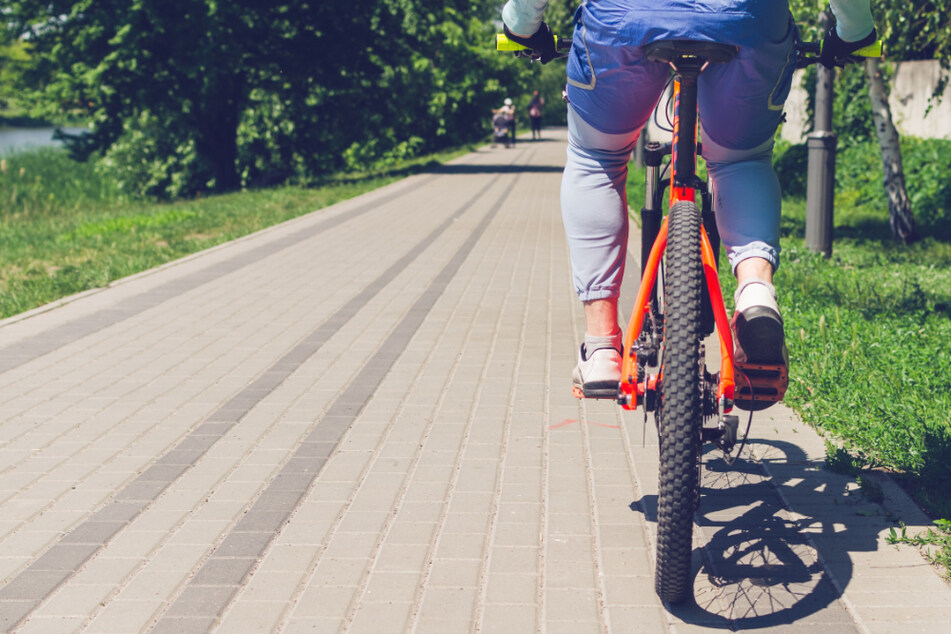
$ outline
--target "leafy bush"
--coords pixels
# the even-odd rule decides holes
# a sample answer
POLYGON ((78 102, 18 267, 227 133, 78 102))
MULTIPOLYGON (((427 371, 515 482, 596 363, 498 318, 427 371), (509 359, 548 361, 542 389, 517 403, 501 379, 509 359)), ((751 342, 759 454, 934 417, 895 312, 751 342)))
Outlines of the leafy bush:
POLYGON ((106 152, 96 165, 97 171, 105 177, 118 183, 121 190, 134 197, 147 196, 162 200, 184 196, 211 189, 214 184, 208 177, 208 166, 198 155, 194 138, 175 129, 175 125, 160 119, 147 110, 126 122, 124 133, 106 152))
POLYGON ((951 172, 951 141, 936 139, 919 139, 910 137, 903 139, 902 145, 908 192, 917 221, 933 235, 940 236, 945 239, 951 238, 951 181, 948 177, 951 172))
MULTIPOLYGON (((922 139, 914 137, 903 137, 901 141, 906 187, 916 221, 923 234, 943 239, 951 239, 951 180, 947 176, 951 171, 951 141, 940 139, 922 139)), ((871 138, 863 141, 839 147, 836 160, 836 186, 837 200, 836 215, 853 212, 857 208, 867 208, 867 216, 887 218, 888 200, 883 186, 881 154, 877 139, 871 138), (850 209, 842 209, 844 203, 850 209)), ((781 183, 784 197, 805 197, 808 171, 808 152, 806 144, 792 144, 778 139, 772 160, 781 183)))
MULTIPOLYGON (((951 182, 946 175, 951 172, 951 141, 939 139, 920 139, 912 137, 903 137, 901 143, 906 187, 917 223, 924 234, 945 238, 951 237, 951 182)), ((846 148, 838 153, 836 168, 836 190, 850 190, 856 193, 854 203, 858 205, 868 205, 887 210, 887 200, 882 181, 882 168, 878 141, 871 140, 846 148)))

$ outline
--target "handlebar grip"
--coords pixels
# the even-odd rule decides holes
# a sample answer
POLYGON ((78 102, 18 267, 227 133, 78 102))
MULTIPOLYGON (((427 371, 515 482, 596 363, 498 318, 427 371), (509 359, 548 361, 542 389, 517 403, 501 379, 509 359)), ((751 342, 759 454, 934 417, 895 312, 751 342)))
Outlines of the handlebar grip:
POLYGON ((882 40, 877 40, 869 45, 859 49, 853 52, 852 55, 871 58, 882 57, 884 53, 884 48, 882 40))
MULTIPOLYGON (((529 48, 510 39, 503 33, 496 33, 496 50, 501 51, 508 51, 515 52, 527 50, 529 48)), ((556 35, 554 35, 556 50, 560 50, 560 44, 561 39, 556 35)))
MULTIPOLYGON (((849 54, 850 56, 871 58, 882 57, 884 52, 884 48, 882 40, 878 40, 866 46, 856 50, 849 54)), ((824 39, 822 45, 824 45, 824 39)))
POLYGON ((528 49, 525 46, 511 40, 503 33, 498 33, 496 36, 496 50, 501 51, 518 51, 528 49))

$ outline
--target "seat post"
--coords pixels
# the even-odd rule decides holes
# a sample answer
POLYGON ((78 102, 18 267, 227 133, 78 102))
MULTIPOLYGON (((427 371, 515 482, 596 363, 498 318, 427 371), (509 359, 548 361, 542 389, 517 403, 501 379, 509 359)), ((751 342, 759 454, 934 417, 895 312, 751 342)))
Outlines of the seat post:
POLYGON ((703 60, 689 57, 682 57, 673 64, 679 86, 679 91, 675 108, 678 122, 677 135, 674 141, 676 157, 675 156, 674 172, 678 187, 695 187, 697 119, 697 79, 703 67, 703 60))

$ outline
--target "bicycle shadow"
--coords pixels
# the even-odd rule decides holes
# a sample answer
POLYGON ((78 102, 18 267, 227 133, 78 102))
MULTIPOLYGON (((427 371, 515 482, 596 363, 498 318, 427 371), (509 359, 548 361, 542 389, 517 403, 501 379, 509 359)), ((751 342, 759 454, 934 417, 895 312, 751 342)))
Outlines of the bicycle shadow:
MULTIPOLYGON (((720 629, 749 629, 794 624, 823 611, 822 622, 852 622, 844 606, 838 601, 853 575, 850 553, 877 549, 877 533, 869 530, 862 514, 870 504, 847 488, 849 479, 822 469, 822 462, 808 459, 799 447, 787 442, 755 440, 748 446, 758 460, 741 459, 730 468, 712 447, 705 451, 700 508, 695 518, 705 545, 694 550, 693 562, 695 602, 667 608, 671 614, 690 624, 720 629), (820 498, 820 511, 809 515, 791 510, 784 500, 810 497, 820 498)), ((631 505, 633 510, 642 510, 649 522, 656 522, 656 496, 646 496, 631 505)))

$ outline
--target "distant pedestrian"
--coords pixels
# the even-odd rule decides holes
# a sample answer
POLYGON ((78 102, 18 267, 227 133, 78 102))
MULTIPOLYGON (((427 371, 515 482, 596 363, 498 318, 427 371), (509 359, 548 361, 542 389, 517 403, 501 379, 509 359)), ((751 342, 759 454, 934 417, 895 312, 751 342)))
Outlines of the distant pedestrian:
POLYGON ((539 91, 535 90, 529 105, 529 115, 531 123, 532 137, 533 141, 537 139, 541 139, 541 130, 542 108, 544 105, 544 98, 540 96, 539 91))
MULTIPOLYGON (((493 113, 497 115, 501 115, 510 135, 510 144, 514 145, 515 141, 515 110, 513 102, 511 98, 505 98, 504 105, 500 108, 493 110, 493 113)), ((506 147, 511 147, 507 142, 506 147)))

